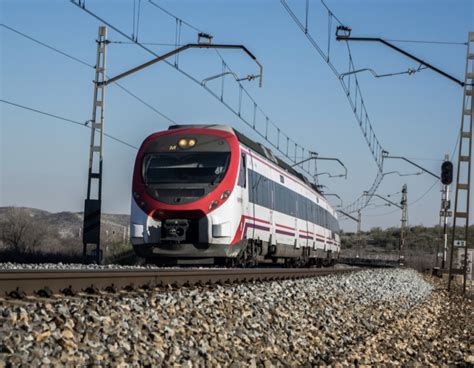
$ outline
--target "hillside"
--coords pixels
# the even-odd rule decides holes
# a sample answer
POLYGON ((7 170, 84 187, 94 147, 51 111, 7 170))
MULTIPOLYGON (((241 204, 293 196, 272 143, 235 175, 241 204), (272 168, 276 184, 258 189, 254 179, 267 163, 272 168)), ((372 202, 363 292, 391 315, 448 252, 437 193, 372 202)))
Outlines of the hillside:
MULTIPOLYGON (((26 259, 36 259, 45 254, 54 255, 54 259, 59 255, 67 257, 78 258, 82 253, 82 240, 83 212, 62 212, 54 213, 39 209, 22 207, 0 207, 0 252, 4 255, 0 258, 13 260, 30 255, 26 259)), ((110 256, 132 250, 128 239, 129 215, 113 214, 103 214, 101 225, 101 239, 106 255, 110 256)))

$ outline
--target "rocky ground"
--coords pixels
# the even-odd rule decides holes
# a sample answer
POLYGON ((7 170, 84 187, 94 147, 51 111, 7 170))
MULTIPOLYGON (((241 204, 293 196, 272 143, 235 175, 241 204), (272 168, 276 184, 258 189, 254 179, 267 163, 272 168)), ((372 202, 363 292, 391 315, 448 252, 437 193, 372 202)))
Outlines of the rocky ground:
POLYGON ((16 306, 9 304, 0 304, 0 365, 46 365, 181 366, 306 366, 323 365, 346 366, 362 365, 439 366, 472 366, 474 362, 474 306, 472 300, 450 297, 433 283, 411 270, 369 270, 356 273, 302 280, 247 284, 207 288, 181 288, 108 297, 70 298, 61 301, 16 306))

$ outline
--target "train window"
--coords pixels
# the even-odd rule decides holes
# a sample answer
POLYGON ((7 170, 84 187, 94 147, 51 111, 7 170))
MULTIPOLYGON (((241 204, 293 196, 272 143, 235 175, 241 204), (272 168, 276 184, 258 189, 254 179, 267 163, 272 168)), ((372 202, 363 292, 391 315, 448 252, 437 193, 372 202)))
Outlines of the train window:
POLYGON ((257 202, 256 201, 256 192, 255 185, 256 187, 255 173, 251 170, 249 170, 248 179, 249 177, 249 201, 253 203, 257 202))
POLYGON ((275 182, 275 186, 274 190, 275 194, 275 198, 274 209, 279 212, 286 213, 285 208, 284 210, 285 204, 284 191, 284 187, 276 183, 275 182))
POLYGON ((144 175, 143 179, 146 184, 179 183, 204 183, 214 185, 220 183, 224 177, 228 167, 230 159, 230 152, 195 152, 191 153, 179 152, 171 153, 155 153, 146 155, 143 161, 143 171, 144 175))
POLYGON ((241 187, 246 188, 246 154, 242 152, 241 156, 239 173, 238 184, 241 187))
POLYGON ((288 190, 289 194, 288 196, 289 202, 288 200, 289 214, 292 216, 296 216, 297 195, 296 193, 290 190, 288 190))
POLYGON ((249 169, 249 198, 250 202, 260 205, 267 208, 273 208, 272 197, 273 187, 273 182, 269 179, 264 176, 257 173, 249 169))
POLYGON ((289 189, 284 186, 265 177, 251 170, 248 170, 249 184, 249 198, 250 202, 257 204, 300 219, 312 222, 323 227, 325 227, 335 232, 339 230, 338 222, 332 214, 309 199, 289 189))

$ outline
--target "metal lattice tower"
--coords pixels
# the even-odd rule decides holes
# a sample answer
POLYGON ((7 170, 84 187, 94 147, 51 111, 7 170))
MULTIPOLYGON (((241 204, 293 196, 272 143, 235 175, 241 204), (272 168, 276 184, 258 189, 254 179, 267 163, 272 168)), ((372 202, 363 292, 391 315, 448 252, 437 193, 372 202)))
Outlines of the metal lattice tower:
POLYGON ((471 166, 472 156, 472 138, 474 107, 473 99, 474 77, 474 32, 469 32, 468 36, 465 78, 463 93, 463 101, 458 155, 454 210, 450 257, 449 262, 448 285, 448 290, 450 290, 453 273, 463 275, 463 292, 465 292, 467 275, 467 251, 469 247, 468 237, 469 225, 470 193, 471 166), (454 244, 455 240, 464 241, 464 261, 460 269, 454 270, 452 268, 454 253, 454 244), (460 235, 456 234, 456 226, 463 228, 460 235), (461 236, 460 240, 455 238, 461 236))
POLYGON ((108 43, 107 38, 107 28, 100 25, 99 29, 97 43, 97 54, 95 70, 94 91, 92 117, 90 121, 91 131, 87 194, 85 202, 84 213, 83 248, 83 256, 88 259, 95 259, 96 263, 101 263, 102 259, 102 252, 100 248, 100 231, 101 209, 102 187, 103 165, 104 112, 105 94, 105 90, 106 84, 102 83, 106 80, 106 47, 108 43), (95 246, 93 253, 89 252, 89 246, 95 246))
POLYGON ((407 190, 407 186, 405 183, 402 188, 402 197, 400 203, 402 209, 401 226, 400 233, 399 256, 399 264, 402 265, 404 264, 404 253, 405 243, 406 231, 408 220, 408 211, 407 190))

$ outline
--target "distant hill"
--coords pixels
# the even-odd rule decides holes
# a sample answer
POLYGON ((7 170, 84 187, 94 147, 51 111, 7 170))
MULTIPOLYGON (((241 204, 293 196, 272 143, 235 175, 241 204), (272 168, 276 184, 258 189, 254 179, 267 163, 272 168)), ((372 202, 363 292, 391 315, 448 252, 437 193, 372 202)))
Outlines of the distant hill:
MULTIPOLYGON (((83 212, 70 212, 66 211, 54 213, 39 209, 24 207, 0 207, 0 259, 14 261, 67 261, 81 261, 83 216, 83 212)), ((129 239, 129 215, 113 214, 103 214, 101 221, 101 241, 106 257, 114 257, 124 253, 131 252, 131 245, 129 239)))
MULTIPOLYGON (((70 212, 66 211, 54 213, 39 209, 26 207, 15 207, 16 209, 21 211, 25 216, 29 216, 36 221, 49 226, 51 230, 56 231, 61 238, 80 238, 83 224, 83 212, 70 212)), ((129 225, 130 217, 129 215, 116 214, 102 214, 102 223, 101 221, 102 231, 105 236, 122 235, 127 231, 129 225)), ((13 207, 0 207, 0 222, 2 222, 7 214, 13 207)))

